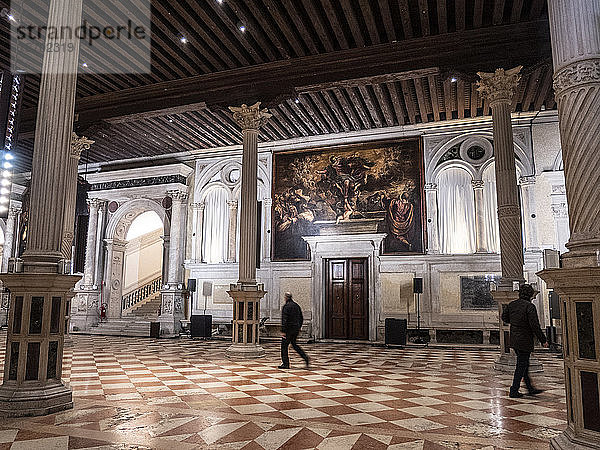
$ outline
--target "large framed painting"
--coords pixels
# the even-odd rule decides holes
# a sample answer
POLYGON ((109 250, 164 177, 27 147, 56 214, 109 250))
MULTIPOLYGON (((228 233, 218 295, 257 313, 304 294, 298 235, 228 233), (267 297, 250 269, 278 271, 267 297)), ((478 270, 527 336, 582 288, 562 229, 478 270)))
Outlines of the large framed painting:
POLYGON ((273 260, 308 260, 310 256, 308 247, 302 236, 351 234, 360 233, 388 233, 383 245, 383 254, 392 255, 418 253, 423 253, 425 246, 424 168, 421 139, 412 138, 393 141, 325 148, 302 151, 275 153, 273 168, 273 260))

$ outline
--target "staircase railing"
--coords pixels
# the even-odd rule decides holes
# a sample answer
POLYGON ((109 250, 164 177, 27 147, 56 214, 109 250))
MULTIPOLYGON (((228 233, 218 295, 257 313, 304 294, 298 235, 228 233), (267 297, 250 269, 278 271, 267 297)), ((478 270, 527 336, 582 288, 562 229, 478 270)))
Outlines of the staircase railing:
POLYGON ((158 277, 135 290, 128 294, 122 297, 122 310, 126 310, 143 301, 147 299, 156 293, 159 292, 162 286, 162 277, 158 277))

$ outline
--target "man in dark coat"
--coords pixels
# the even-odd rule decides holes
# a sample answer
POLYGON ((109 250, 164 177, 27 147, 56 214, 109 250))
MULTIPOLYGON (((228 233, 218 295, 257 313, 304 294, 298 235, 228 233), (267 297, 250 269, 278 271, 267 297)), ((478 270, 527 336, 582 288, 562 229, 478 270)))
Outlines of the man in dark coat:
POLYGON ((530 284, 525 284, 520 287, 518 299, 510 303, 503 312, 502 319, 505 323, 510 323, 510 346, 514 349, 517 356, 516 367, 512 387, 511 385, 509 396, 512 398, 519 398, 523 396, 519 391, 521 380, 524 379, 530 395, 535 395, 544 391, 534 388, 528 373, 530 355, 534 348, 534 335, 546 347, 548 347, 547 339, 540 327, 537 311, 535 305, 531 302, 532 298, 537 294, 530 284))
POLYGON ((296 342, 299 333, 303 322, 303 317, 301 309, 297 303, 293 301, 291 293, 287 292, 285 295, 285 304, 282 310, 282 333, 281 352, 282 364, 278 367, 281 369, 286 369, 290 368, 288 350, 290 343, 295 350, 304 360, 308 369, 309 364, 309 359, 306 354, 296 342))

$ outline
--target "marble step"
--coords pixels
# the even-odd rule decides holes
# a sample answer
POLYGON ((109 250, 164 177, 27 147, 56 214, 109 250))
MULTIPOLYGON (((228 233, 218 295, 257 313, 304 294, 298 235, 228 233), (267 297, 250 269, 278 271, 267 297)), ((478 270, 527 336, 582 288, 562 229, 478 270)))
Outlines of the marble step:
POLYGON ((150 320, 142 320, 115 319, 102 323, 95 327, 91 327, 88 334, 118 336, 125 336, 148 337, 150 336, 150 320))

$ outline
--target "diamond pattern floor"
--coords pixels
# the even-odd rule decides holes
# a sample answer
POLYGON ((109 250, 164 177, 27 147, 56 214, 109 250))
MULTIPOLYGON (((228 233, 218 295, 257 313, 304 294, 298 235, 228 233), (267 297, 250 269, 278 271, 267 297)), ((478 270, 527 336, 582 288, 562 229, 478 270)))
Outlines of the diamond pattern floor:
MULTIPOLYGON (((292 352, 292 370, 278 370, 279 358, 277 344, 266 344, 267 356, 259 360, 240 362, 227 359, 225 353, 228 343, 182 340, 159 340, 120 337, 74 336, 67 339, 64 363, 64 380, 72 385, 75 409, 45 417, 0 421, 0 449, 140 449, 149 448, 181 450, 199 448, 290 449, 490 449, 503 448, 532 449, 547 448, 549 440, 566 427, 562 361, 549 354, 539 355, 546 370, 534 380, 547 391, 536 398, 510 399, 506 396, 511 376, 499 374, 492 370, 495 352, 427 349, 387 349, 365 345, 331 344, 305 345, 313 363, 310 370, 304 369, 299 358, 292 352)), ((6 334, 2 334, 0 363, 3 363, 6 334)))

